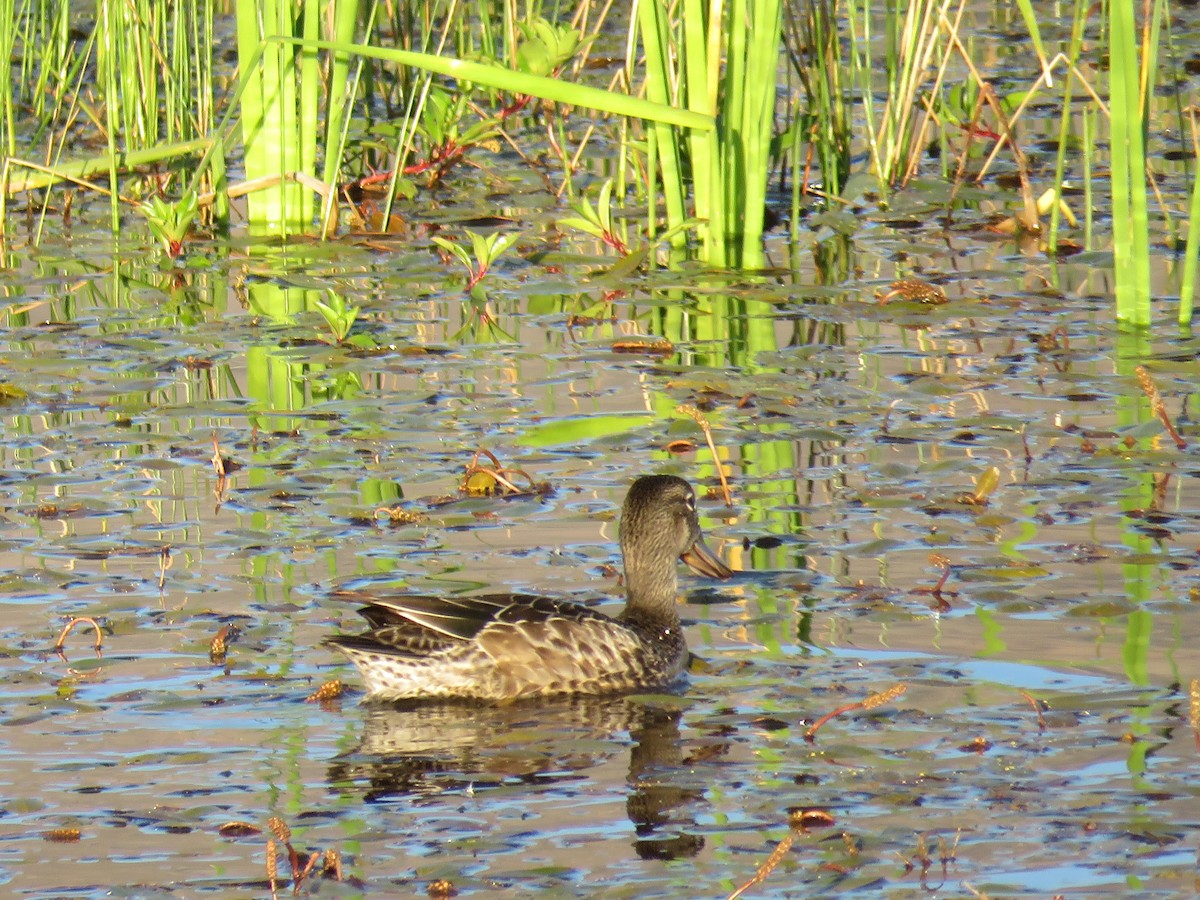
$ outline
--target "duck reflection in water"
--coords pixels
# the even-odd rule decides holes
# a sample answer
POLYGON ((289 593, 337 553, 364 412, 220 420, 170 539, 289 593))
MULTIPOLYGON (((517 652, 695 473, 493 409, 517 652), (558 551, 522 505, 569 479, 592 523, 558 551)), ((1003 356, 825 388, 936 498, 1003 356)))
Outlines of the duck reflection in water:
POLYGON ((370 705, 361 708, 365 728, 358 748, 331 761, 327 780, 336 790, 361 795, 368 804, 402 800, 421 806, 420 798, 459 792, 475 794, 475 802, 486 806, 489 789, 527 786, 533 811, 539 811, 538 797, 547 801, 538 818, 548 832, 559 825, 576 830, 580 824, 580 793, 625 793, 626 813, 635 830, 634 850, 640 858, 665 860, 695 856, 705 844, 696 831, 697 806, 704 802, 705 786, 684 762, 679 709, 665 708, 645 699, 621 697, 538 700, 497 707, 449 703, 402 706, 370 705), (603 766, 623 751, 622 731, 628 734, 630 755, 627 775, 620 785, 604 784, 603 766))

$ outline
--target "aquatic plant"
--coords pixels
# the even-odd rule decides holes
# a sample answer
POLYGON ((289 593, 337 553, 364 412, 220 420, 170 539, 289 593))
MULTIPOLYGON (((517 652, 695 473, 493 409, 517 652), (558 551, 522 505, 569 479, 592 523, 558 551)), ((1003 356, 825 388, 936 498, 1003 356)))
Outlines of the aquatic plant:
POLYGON ((433 242, 460 262, 468 272, 467 293, 471 292, 488 273, 496 261, 517 243, 523 234, 519 232, 496 232, 486 235, 480 234, 468 229, 466 233, 471 243, 471 252, 467 251, 461 244, 439 236, 432 237, 433 242))
MULTIPOLYGON (((656 210, 658 200, 657 173, 661 173, 661 190, 667 213, 666 228, 677 231, 671 242, 679 250, 686 244, 681 225, 693 215, 686 202, 689 186, 696 219, 700 220, 700 256, 712 265, 757 268, 763 264, 762 239, 771 144, 776 114, 776 85, 781 36, 781 3, 777 0, 738 0, 729 4, 684 0, 677 4, 637 3, 637 23, 645 54, 643 73, 646 95, 652 100, 711 116, 718 124, 712 131, 692 129, 685 136, 661 123, 649 130, 648 167, 650 210, 656 210)), ((647 228, 652 238, 658 230, 652 214, 647 228)))
POLYGON ((175 203, 158 196, 153 197, 140 206, 139 210, 145 218, 153 234, 159 239, 168 255, 172 257, 178 256, 197 216, 199 208, 199 201, 196 192, 188 189, 175 203))

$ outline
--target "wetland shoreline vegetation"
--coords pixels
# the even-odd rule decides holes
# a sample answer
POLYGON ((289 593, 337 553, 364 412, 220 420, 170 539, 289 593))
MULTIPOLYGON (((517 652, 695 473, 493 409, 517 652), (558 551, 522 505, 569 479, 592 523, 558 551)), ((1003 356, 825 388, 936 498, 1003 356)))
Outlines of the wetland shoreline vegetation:
POLYGON ((75 193, 108 195, 112 231, 120 231, 123 205, 139 205, 169 254, 179 254, 191 228, 228 228, 231 202, 244 196, 243 223, 252 235, 334 235, 353 229, 389 231, 398 202, 428 203, 464 164, 480 165, 504 143, 530 161, 567 206, 561 218, 642 265, 671 265, 691 256, 712 269, 762 270, 764 219, 783 216, 793 240, 824 223, 853 235, 853 210, 887 206, 931 180, 951 186, 940 213, 946 223, 987 184, 1000 196, 995 226, 1053 256, 1106 249, 1096 214, 1111 226, 1116 318, 1140 328, 1150 324, 1149 189, 1164 233, 1180 236, 1179 321, 1190 322, 1197 258, 1197 116, 1180 89, 1189 79, 1164 0, 1148 4, 1141 19, 1130 4, 1109 4, 1107 15, 1079 0, 1068 22, 1042 23, 1029 0, 1018 3, 1020 18, 995 23, 1008 40, 1027 42, 1036 53, 1024 78, 996 72, 987 38, 963 29, 967 0, 884 5, 816 0, 786 8, 777 0, 644 2, 623 22, 611 5, 430 1, 402 4, 327 2, 236 4, 232 14, 215 0, 170 4, 98 0, 91 18, 70 4, 6 1, 1 37, 14 71, 0 98, 5 232, 11 242, 20 228, 10 206, 20 195, 36 236, 54 215, 69 215, 75 193), (1047 166, 1020 128, 1031 106, 1057 107, 1060 123, 1047 166), (1146 140, 1175 134, 1174 171, 1148 167, 1146 140), (628 215, 631 207, 648 211, 639 223, 628 215), (598 144, 610 149, 592 164, 598 144), (230 184, 229 165, 243 177, 230 184))

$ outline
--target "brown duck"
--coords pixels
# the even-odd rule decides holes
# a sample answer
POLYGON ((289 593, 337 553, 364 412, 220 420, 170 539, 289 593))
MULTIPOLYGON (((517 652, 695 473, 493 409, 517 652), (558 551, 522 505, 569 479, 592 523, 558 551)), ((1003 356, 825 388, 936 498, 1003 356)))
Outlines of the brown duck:
POLYGON ((628 604, 615 619, 574 602, 524 594, 510 594, 455 598, 339 592, 334 597, 366 604, 358 611, 372 627, 361 635, 332 637, 328 643, 347 655, 362 673, 370 699, 387 701, 420 698, 457 698, 502 701, 534 696, 602 694, 661 688, 679 679, 689 658, 677 608, 676 560, 682 560, 698 573, 723 580, 733 574, 704 544, 697 517, 695 493, 686 481, 666 474, 640 477, 628 491, 619 526, 628 604))

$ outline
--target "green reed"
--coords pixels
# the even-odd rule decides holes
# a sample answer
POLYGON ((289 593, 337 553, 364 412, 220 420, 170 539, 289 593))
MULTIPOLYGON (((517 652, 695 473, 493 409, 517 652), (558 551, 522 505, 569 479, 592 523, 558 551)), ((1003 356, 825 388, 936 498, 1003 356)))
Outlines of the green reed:
MULTIPOLYGON (((878 58, 872 31, 873 6, 865 0, 849 0, 846 11, 853 79, 864 110, 864 126, 872 161, 872 168, 881 190, 886 194, 894 184, 908 178, 915 169, 916 160, 922 149, 917 122, 920 98, 930 70, 936 71, 936 84, 940 85, 950 54, 950 43, 943 38, 941 22, 948 21, 952 0, 918 0, 906 4, 891 0, 886 4, 885 13, 883 58, 878 58), (882 91, 887 97, 880 109, 875 102, 876 91, 882 91)), ((955 20, 962 15, 963 2, 959 2, 955 20)))
POLYGON ((1200 156, 1194 160, 1192 171, 1193 180, 1188 219, 1188 234, 1186 240, 1178 319, 1181 325, 1190 325, 1192 318, 1196 285, 1200 270, 1198 263, 1200 259, 1200 156))
MULTIPOLYGON (((787 44, 789 60, 804 89, 807 113, 803 118, 799 107, 791 112, 789 133, 794 187, 799 188, 804 175, 799 171, 801 139, 807 137, 816 157, 823 190, 827 195, 839 196, 850 174, 851 113, 846 94, 847 67, 842 55, 837 0, 809 0, 802 8, 795 5, 788 6, 787 44)), ((798 219, 794 197, 793 222, 798 219)))
MULTIPOLYGON (((777 0, 735 0, 729 3, 683 0, 673 7, 658 3, 638 3, 638 22, 645 54, 644 82, 648 98, 679 106, 717 121, 715 130, 691 129, 683 139, 667 128, 654 129, 650 137, 650 170, 657 166, 666 206, 668 231, 678 233, 690 219, 685 200, 690 185, 702 258, 714 266, 762 266, 762 236, 767 181, 770 167, 781 35, 781 3, 777 0)), ((650 182, 651 211, 655 209, 655 181, 650 182)), ((681 236, 673 242, 682 248, 681 236)))
POLYGON ((1163 10, 1161 2, 1156 2, 1142 31, 1137 28, 1133 5, 1124 3, 1110 3, 1107 25, 1110 60, 1111 175, 1114 269, 1117 320, 1143 328, 1150 324, 1149 238, 1146 187, 1145 123, 1157 57, 1158 30, 1163 10), (1139 60, 1138 35, 1143 35, 1143 54, 1139 60))

